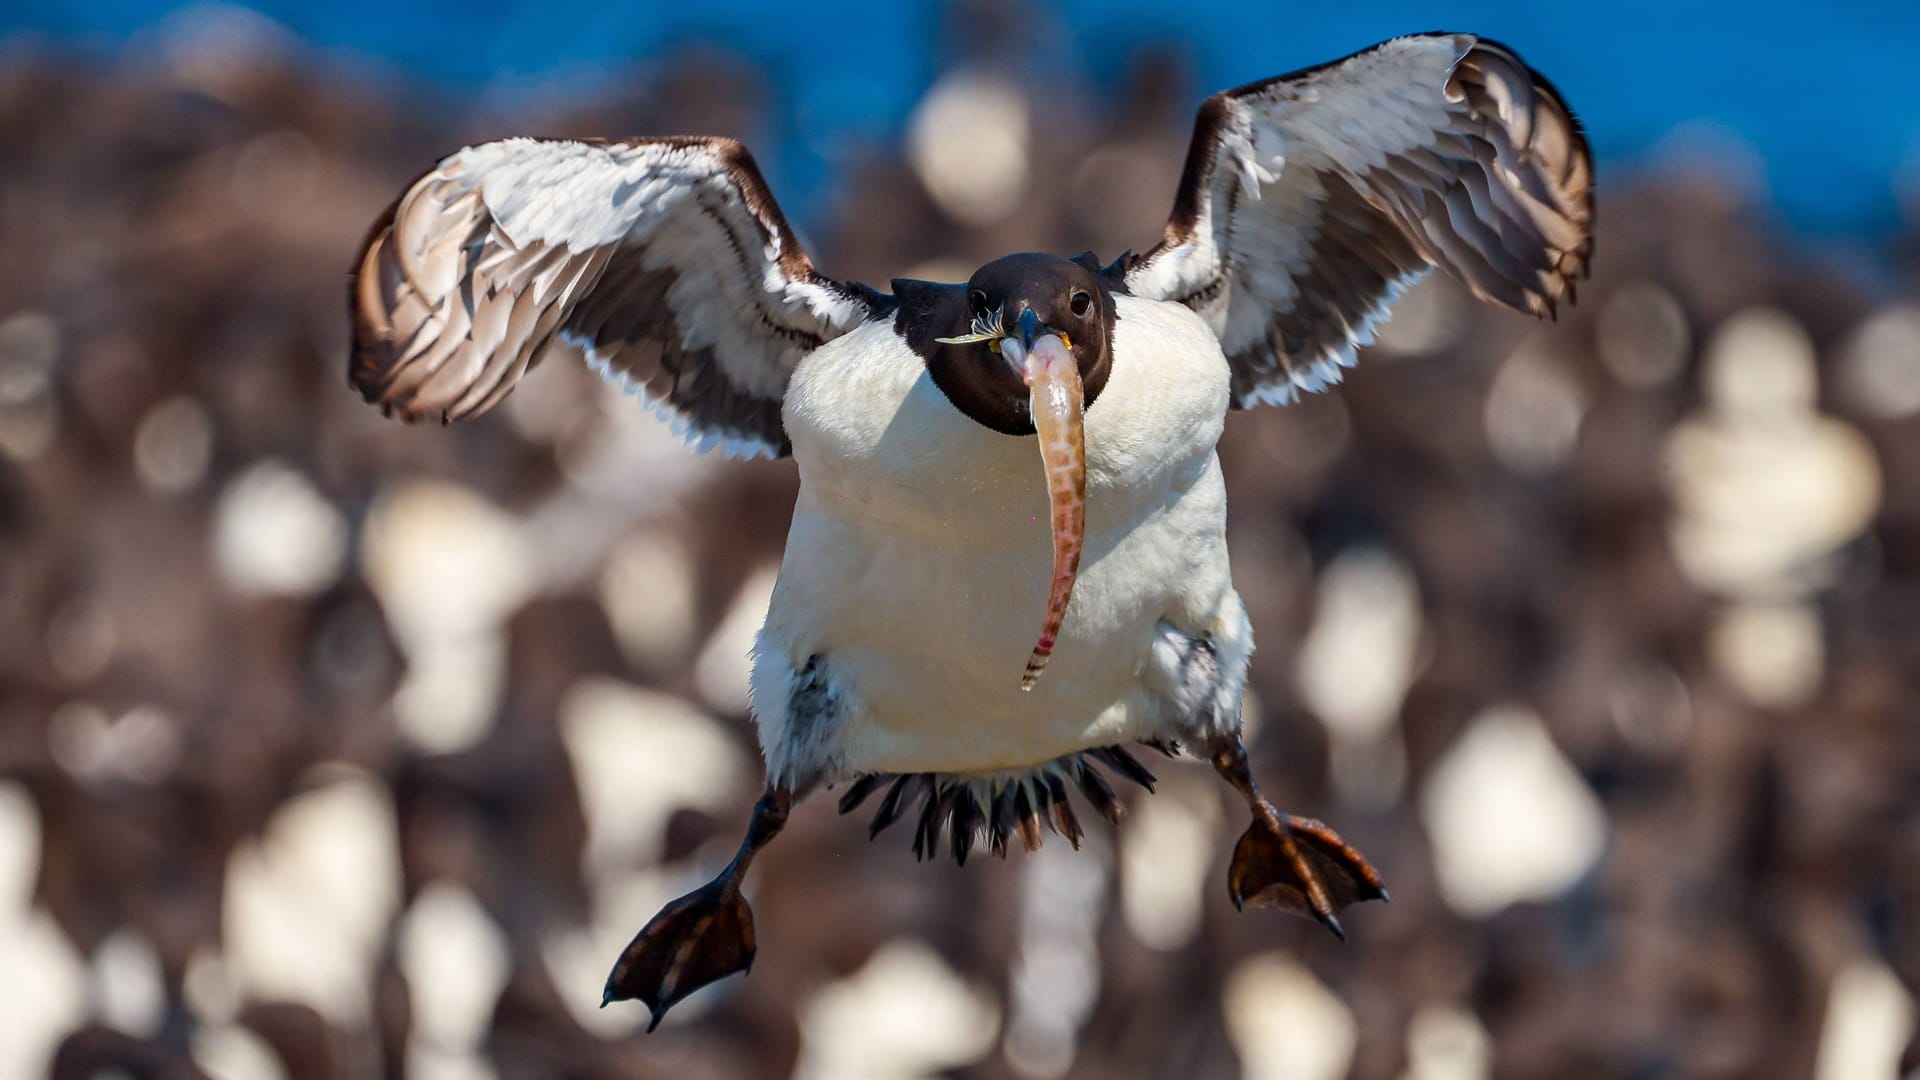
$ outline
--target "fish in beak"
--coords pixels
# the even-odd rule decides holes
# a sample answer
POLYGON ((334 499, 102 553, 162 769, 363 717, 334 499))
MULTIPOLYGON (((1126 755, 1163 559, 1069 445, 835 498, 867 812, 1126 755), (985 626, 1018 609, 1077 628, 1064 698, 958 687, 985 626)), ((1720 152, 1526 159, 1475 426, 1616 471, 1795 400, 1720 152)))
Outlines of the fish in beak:
POLYGON ((1030 406, 1048 488, 1052 537, 1053 564, 1045 619, 1021 680, 1021 690, 1030 691, 1045 669, 1054 647, 1074 588, 1085 539, 1085 458, 1083 388, 1079 368, 1066 335, 1041 325, 1030 307, 1020 315, 1016 332, 999 341, 1001 357, 1014 367, 1030 390, 1030 406))

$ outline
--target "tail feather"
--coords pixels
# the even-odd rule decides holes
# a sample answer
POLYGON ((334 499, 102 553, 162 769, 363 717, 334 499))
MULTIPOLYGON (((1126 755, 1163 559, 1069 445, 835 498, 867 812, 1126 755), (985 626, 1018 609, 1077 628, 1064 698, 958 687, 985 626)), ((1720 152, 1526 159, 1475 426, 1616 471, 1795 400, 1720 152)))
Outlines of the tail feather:
MULTIPOLYGON (((912 847, 917 859, 933 859, 940 848, 943 830, 948 832, 948 849, 957 863, 963 865, 978 842, 1002 858, 1015 835, 1029 853, 1041 847, 1048 828, 1077 849, 1084 833, 1069 799, 1070 783, 1109 822, 1118 825, 1125 808, 1096 763, 1152 793, 1157 779, 1127 748, 1107 746, 1067 755, 1023 772, 980 775, 923 773, 863 775, 853 782, 838 804, 843 815, 861 807, 884 785, 888 785, 869 827, 874 837, 902 818, 909 807, 918 804, 912 847)), ((1155 741, 1146 744, 1172 756, 1179 745, 1155 741)))
POLYGON ((838 809, 842 815, 849 813, 863 804, 866 800, 887 778, 882 774, 869 774, 858 779, 839 800, 838 809))
POLYGON ((914 778, 914 774, 901 774, 896 778, 883 799, 870 825, 870 839, 890 826, 899 816, 903 808, 904 796, 909 784, 914 778))
POLYGON ((1045 779, 1050 802, 1050 817, 1053 829, 1065 838, 1074 849, 1078 850, 1083 833, 1068 798, 1064 781, 1057 775, 1049 774, 1045 779))

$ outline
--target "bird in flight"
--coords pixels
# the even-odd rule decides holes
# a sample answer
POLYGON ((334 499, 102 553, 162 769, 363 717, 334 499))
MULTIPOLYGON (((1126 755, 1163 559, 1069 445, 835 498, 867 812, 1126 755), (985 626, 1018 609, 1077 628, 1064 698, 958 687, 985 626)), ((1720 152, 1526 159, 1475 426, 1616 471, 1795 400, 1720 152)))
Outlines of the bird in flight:
POLYGON ((1232 854, 1227 885, 1232 902, 1308 915, 1344 937, 1338 914, 1355 901, 1387 898, 1380 874, 1330 827, 1278 811, 1256 785, 1239 732, 1253 633, 1228 569, 1225 490, 1215 448, 1229 410, 1291 401, 1336 383, 1404 288, 1437 266, 1482 300, 1549 318, 1589 268, 1592 160, 1577 122, 1554 89, 1509 49, 1467 33, 1399 37, 1333 63, 1218 93, 1202 105, 1169 222, 1153 248, 1109 261, 1023 252, 991 260, 962 284, 893 279, 889 293, 823 275, 800 246, 745 147, 729 138, 677 137, 597 141, 506 139, 455 152, 412 183, 370 233, 352 284, 352 383, 368 400, 406 419, 471 417, 494 407, 545 356, 570 354, 642 399, 702 450, 795 459, 802 482, 779 577, 752 656, 751 699, 767 780, 736 855, 712 882, 666 905, 617 958, 603 1000, 640 999, 653 1023, 692 991, 751 965, 756 939, 742 881, 800 799, 844 783, 843 814, 878 796, 872 834, 910 818, 916 856, 1027 846, 1051 829, 1076 847, 1083 834, 1069 792, 1112 822, 1123 812, 1108 777, 1154 784, 1131 746, 1204 757, 1247 803, 1252 820, 1232 854))

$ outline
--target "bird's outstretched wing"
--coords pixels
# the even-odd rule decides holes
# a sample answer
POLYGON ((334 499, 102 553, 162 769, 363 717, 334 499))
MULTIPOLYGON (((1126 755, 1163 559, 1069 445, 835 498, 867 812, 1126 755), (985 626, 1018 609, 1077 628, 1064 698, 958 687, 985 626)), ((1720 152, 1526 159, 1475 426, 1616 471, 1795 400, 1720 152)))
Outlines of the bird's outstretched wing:
POLYGON ((779 413, 788 378, 803 355, 883 311, 886 296, 821 276, 797 242, 747 150, 731 138, 673 138, 591 142, 518 138, 484 144, 451 155, 411 185, 371 231, 350 290, 355 334, 349 377, 366 399, 411 420, 434 415, 450 421, 483 412, 500 401, 555 342, 579 348, 594 370, 644 397, 702 449, 720 445, 728 454, 780 456, 790 449, 779 413))
POLYGON ((1216 94, 1202 105, 1170 222, 1158 246, 1123 263, 1126 286, 1137 295, 1184 303, 1210 321, 1232 365, 1235 406, 1287 402, 1336 382, 1402 290, 1437 264, 1480 298, 1549 318, 1588 268, 1592 216, 1592 162, 1579 124, 1548 82, 1501 45, 1462 33, 1397 38, 1333 63, 1216 94))

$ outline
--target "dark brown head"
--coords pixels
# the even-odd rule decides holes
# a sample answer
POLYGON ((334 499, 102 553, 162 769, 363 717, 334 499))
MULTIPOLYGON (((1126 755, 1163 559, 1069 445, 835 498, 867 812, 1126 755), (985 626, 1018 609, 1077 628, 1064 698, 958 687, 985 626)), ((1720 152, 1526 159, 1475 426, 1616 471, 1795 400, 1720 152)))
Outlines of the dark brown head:
POLYGON ((1078 365, 1087 407, 1092 405, 1105 385, 1111 366, 1115 305, 1111 292, 1091 254, 1072 260, 1046 254, 1024 253, 1002 257, 979 267, 964 287, 898 279, 892 285, 900 305, 895 327, 925 361, 933 382, 956 408, 979 424, 1007 435, 1032 435, 1035 429, 1029 402, 1030 391, 1021 371, 1004 358, 999 347, 1003 338, 1021 339, 1027 353, 1037 338, 1052 333, 1065 339, 1078 365))

